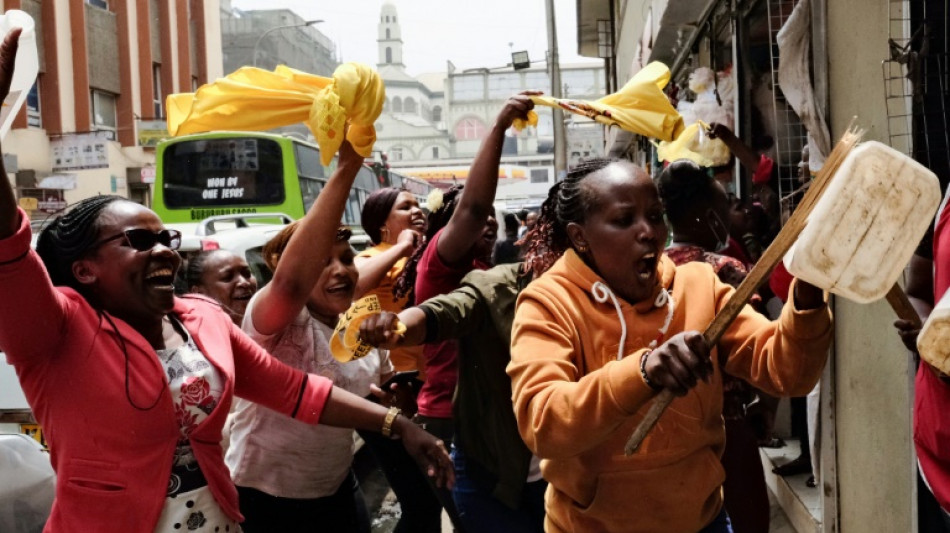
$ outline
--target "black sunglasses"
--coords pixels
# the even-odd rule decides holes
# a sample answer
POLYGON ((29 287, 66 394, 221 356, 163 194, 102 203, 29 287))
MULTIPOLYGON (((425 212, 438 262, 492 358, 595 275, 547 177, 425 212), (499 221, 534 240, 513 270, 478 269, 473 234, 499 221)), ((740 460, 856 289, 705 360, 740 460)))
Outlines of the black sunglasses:
POLYGON ((113 236, 101 240, 94 244, 91 248, 95 248, 113 240, 124 238, 128 246, 138 251, 150 251, 156 244, 160 244, 172 250, 178 250, 181 244, 181 232, 171 229, 164 229, 158 232, 153 232, 147 229, 141 228, 137 228, 128 230, 113 236))

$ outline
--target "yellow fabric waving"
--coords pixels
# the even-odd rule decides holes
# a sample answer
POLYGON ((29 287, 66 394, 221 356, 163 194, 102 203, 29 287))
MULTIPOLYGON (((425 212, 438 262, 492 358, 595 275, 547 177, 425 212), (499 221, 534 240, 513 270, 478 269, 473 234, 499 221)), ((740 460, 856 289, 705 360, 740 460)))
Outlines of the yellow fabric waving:
MULTIPOLYGON (((683 120, 663 91, 671 76, 667 66, 659 62, 653 62, 648 65, 627 82, 619 91, 592 102, 537 96, 530 97, 536 105, 544 105, 550 107, 560 107, 570 112, 587 117, 607 125, 616 125, 625 130, 666 141, 670 141, 678 137, 684 129, 683 120)), ((519 130, 528 125, 537 125, 537 114, 532 110, 526 120, 515 120, 514 127, 519 130)))
POLYGON ((279 65, 273 72, 251 67, 244 67, 223 78, 199 88, 197 92, 173 94, 167 97, 168 129, 172 136, 216 130, 260 131, 303 122, 309 127, 320 147, 323 165, 328 165, 346 137, 361 156, 370 157, 376 137, 374 123, 381 113, 385 97, 384 84, 376 71, 360 63, 345 63, 337 68, 332 78, 320 77, 279 65))
MULTIPOLYGON (((343 363, 366 356, 374 347, 359 339, 359 327, 366 318, 382 312, 382 308, 376 295, 369 295, 353 303, 349 309, 341 316, 330 340, 331 353, 336 360, 343 363)), ((397 321, 394 325, 394 331, 401 336, 406 332, 406 326, 402 323, 397 321)))
POLYGON ((708 135, 709 126, 702 121, 698 121, 688 127, 672 142, 653 143, 657 148, 658 160, 671 162, 680 159, 688 159, 703 167, 714 167, 729 164, 731 152, 725 143, 720 139, 712 139, 708 135))

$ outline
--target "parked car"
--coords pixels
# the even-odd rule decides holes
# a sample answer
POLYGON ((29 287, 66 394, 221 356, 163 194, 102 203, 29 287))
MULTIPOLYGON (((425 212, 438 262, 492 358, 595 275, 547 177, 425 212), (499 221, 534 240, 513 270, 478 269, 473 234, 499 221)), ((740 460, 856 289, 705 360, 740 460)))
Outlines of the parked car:
MULTIPOLYGON (((262 255, 263 246, 293 220, 289 215, 281 213, 253 213, 249 214, 225 215, 209 217, 196 224, 166 224, 166 227, 177 229, 182 232, 182 242, 179 252, 185 261, 199 251, 222 249, 230 251, 244 258, 261 287, 272 279, 272 274, 265 264, 262 255)), ((353 235, 350 242, 357 251, 365 249, 370 243, 368 236, 363 233, 353 235)))

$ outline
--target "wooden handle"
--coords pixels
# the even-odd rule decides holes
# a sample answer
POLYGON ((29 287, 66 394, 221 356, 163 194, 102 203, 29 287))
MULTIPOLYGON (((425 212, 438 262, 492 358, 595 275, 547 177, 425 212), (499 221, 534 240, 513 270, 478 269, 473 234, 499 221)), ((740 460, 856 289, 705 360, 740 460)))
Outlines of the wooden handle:
POLYGON ((912 322, 916 328, 920 329, 923 325, 916 310, 912 305, 903 289, 896 283, 895 283, 886 295, 886 299, 898 317, 898 318, 912 322))
MULTIPOLYGON (((715 347, 722 336, 758 288, 767 278, 773 269, 791 247, 807 223, 807 218, 845 157, 860 139, 861 133, 849 128, 826 161, 795 211, 726 304, 707 327, 703 335, 709 349, 715 347)), ((626 443, 625 452, 629 456, 637 450, 674 398, 672 393, 665 389, 659 393, 645 416, 626 443)))

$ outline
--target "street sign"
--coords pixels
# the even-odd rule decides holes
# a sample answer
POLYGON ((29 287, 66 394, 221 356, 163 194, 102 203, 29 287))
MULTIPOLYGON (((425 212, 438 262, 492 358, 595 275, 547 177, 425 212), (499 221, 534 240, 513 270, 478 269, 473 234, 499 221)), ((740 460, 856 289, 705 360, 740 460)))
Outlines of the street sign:
POLYGON ((38 198, 24 197, 20 198, 18 203, 20 207, 27 211, 35 211, 38 207, 38 198))
POLYGON ((143 167, 140 172, 141 174, 141 182, 143 183, 154 184, 156 177, 156 167, 143 167))

